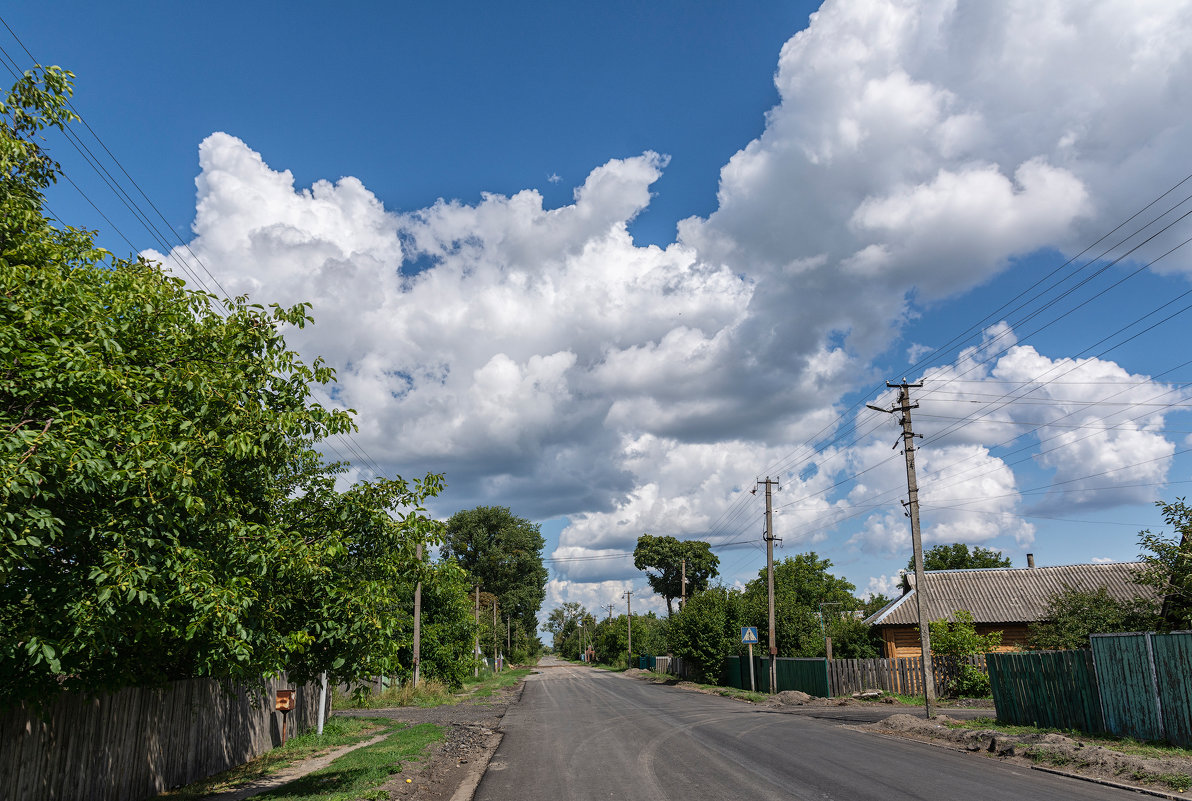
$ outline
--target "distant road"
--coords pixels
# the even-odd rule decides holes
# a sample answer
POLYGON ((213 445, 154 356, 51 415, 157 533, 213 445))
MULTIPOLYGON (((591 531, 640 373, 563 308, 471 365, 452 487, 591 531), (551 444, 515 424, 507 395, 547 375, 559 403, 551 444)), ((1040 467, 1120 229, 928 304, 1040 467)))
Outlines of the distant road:
POLYGON ((607 798, 640 801, 710 801, 788 799, 840 799, 844 801, 898 801, 909 798, 945 801, 1029 801, 1033 799, 1135 799, 1137 794, 1040 772, 927 744, 855 731, 823 718, 757 707, 719 697, 655 685, 599 670, 543 660, 541 674, 529 676, 521 702, 509 709, 503 721, 504 738, 476 792, 476 801, 584 801, 607 798))

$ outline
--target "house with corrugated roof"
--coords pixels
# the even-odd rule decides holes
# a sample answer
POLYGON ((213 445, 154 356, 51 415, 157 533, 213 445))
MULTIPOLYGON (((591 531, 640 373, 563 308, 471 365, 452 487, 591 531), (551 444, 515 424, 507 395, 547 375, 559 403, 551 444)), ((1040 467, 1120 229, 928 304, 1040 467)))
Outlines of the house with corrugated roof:
MULTIPOLYGON (((1050 597, 1068 588, 1091 591, 1104 587, 1111 597, 1123 601, 1136 598, 1157 599, 1155 589, 1134 583, 1143 564, 1138 562, 1036 567, 1032 556, 1028 556, 1028 568, 995 568, 925 571, 927 605, 924 613, 927 620, 955 619, 954 612, 964 610, 972 613, 977 634, 1002 631, 1002 650, 1017 650, 1027 643, 1030 626, 1046 614, 1050 597)), ((883 656, 888 658, 920 656, 920 647, 917 620, 915 576, 910 572, 902 578, 903 594, 864 621, 880 630, 883 641, 883 656)))

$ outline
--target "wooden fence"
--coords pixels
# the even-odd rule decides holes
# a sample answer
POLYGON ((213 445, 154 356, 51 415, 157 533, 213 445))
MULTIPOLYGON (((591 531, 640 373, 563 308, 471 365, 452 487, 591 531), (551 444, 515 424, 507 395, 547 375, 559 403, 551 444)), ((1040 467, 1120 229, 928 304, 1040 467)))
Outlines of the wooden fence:
POLYGON ((1105 729, 1113 734, 1147 740, 1164 740, 1185 747, 1192 746, 1192 632, 1175 632, 1167 634, 1143 633, 1091 634, 1091 650, 1096 670, 1105 729))
MULTIPOLYGON (((923 695, 922 657, 903 657, 899 658, 837 659, 827 661, 829 686, 833 697, 871 689, 880 689, 886 692, 908 695, 923 695)), ((958 658, 934 657, 932 661, 937 692, 946 687, 958 676, 962 665, 969 663, 985 673, 986 667, 984 654, 958 658)))
POLYGON ((1090 733, 1098 733, 1104 730, 1092 653, 1086 650, 990 654, 987 661, 992 691, 999 721, 1013 724, 1065 729, 1077 729, 1090 733))
MULTIPOLYGON (((139 801, 243 763, 280 744, 281 713, 273 711, 274 691, 289 686, 283 675, 256 687, 227 692, 216 680, 196 679, 173 682, 163 689, 131 688, 93 699, 69 693, 50 705, 40 717, 23 706, 0 715, 0 798, 33 801, 139 801)), ((318 686, 296 686, 296 709, 288 715, 287 736, 312 728, 317 718, 318 686)))

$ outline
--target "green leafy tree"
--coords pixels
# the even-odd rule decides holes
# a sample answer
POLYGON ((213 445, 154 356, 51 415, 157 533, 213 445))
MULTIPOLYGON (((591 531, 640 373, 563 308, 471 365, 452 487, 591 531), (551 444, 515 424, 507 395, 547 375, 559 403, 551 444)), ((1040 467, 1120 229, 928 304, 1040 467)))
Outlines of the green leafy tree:
POLYGON ((1141 598, 1122 600, 1111 597, 1104 586, 1092 591, 1066 587, 1048 598, 1048 608, 1041 621, 1030 626, 1029 647, 1036 650, 1071 650, 1091 647, 1089 634, 1137 631, 1150 631, 1160 627, 1162 620, 1157 604, 1141 598))
MULTIPOLYGON (((975 546, 972 550, 964 543, 935 545, 923 553, 925 570, 943 570, 1012 567, 1011 560, 1003 555, 1001 551, 975 546)), ((912 557, 907 566, 907 571, 914 572, 914 561, 912 557)))
MULTIPOLYGON (((824 655, 824 629, 821 623, 821 612, 835 617, 857 608, 859 603, 854 596, 855 586, 846 580, 828 572, 833 562, 821 558, 813 551, 778 561, 774 568, 775 600, 775 626, 779 657, 808 657, 824 655)), ((761 651, 765 655, 769 649, 768 626, 768 593, 766 572, 764 568, 746 587, 743 596, 743 609, 750 622, 741 624, 758 626, 761 651)))
POLYGON ((1148 529, 1139 533, 1139 546, 1145 550, 1139 555, 1145 566, 1139 581, 1153 588, 1162 599, 1160 614, 1166 627, 1177 630, 1192 629, 1192 511, 1182 497, 1171 503, 1161 502, 1155 504, 1161 509, 1165 522, 1172 527, 1172 534, 1153 534, 1148 529))
POLYGON ((566 602, 561 607, 557 607, 549 613, 546 628, 552 635, 552 647, 555 653, 567 659, 578 659, 583 652, 585 646, 597 626, 595 619, 586 609, 576 602, 566 602))
POLYGON ((513 624, 521 629, 531 638, 538 625, 537 615, 544 599, 548 573, 542 561, 542 552, 545 542, 537 525, 524 518, 513 515, 508 507, 483 506, 458 512, 447 521, 444 544, 441 551, 443 558, 454 560, 470 574, 484 590, 497 596, 501 608, 512 617, 513 624))
POLYGON ((673 615, 673 600, 681 597, 685 570, 688 598, 707 588, 710 580, 718 575, 719 560, 711 551, 708 542, 693 540, 681 541, 673 537, 644 534, 638 539, 634 552, 634 567, 645 572, 649 586, 666 601, 668 616, 673 615))
POLYGON ((724 656, 741 653, 740 628, 749 624, 744 612, 742 594, 734 589, 714 586, 690 598, 684 606, 669 619, 670 650, 677 656, 689 661, 697 667, 706 683, 719 684, 724 656))
POLYGON ((286 669, 299 682, 324 670, 343 681, 399 669, 407 598, 398 588, 418 576, 411 555, 416 544, 438 542, 442 527, 426 516, 421 504, 442 489, 439 475, 414 482, 382 478, 335 491, 340 465, 325 465, 314 448, 321 439, 353 430, 351 415, 313 403, 310 386, 331 382, 334 373, 318 360, 307 366, 286 346, 281 328, 311 323, 306 305, 267 308, 191 291, 153 263, 119 259, 96 247, 91 232, 55 227, 42 213, 42 195, 59 170, 35 141, 39 131, 69 124, 70 74, 53 68, 25 73, 0 105, 0 416, 0 687, 0 699, 43 701, 65 689, 93 692, 197 676, 246 681, 286 669))
MULTIPOLYGON (((976 633, 973 615, 964 609, 953 613, 954 620, 950 621, 946 618, 929 622, 933 659, 942 657, 955 663, 968 656, 988 653, 996 650, 1001 644, 1002 632, 996 631, 983 635, 976 633)), ((944 695, 952 697, 985 697, 991 692, 987 675, 973 665, 961 663, 955 676, 944 683, 942 689, 944 695)))
POLYGON ((865 659, 878 657, 880 653, 880 639, 871 627, 864 624, 856 614, 846 614, 837 616, 828 616, 825 620, 826 635, 832 638, 833 657, 839 659, 865 659))

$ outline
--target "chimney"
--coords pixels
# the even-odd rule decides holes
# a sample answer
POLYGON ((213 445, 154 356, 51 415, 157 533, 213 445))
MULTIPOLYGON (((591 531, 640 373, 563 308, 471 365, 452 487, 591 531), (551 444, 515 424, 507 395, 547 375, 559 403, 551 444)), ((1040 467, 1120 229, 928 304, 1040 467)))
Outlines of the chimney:
POLYGON ((1036 567, 1033 553, 1026 553, 1027 564, 1028 568, 1033 569, 1036 567))

